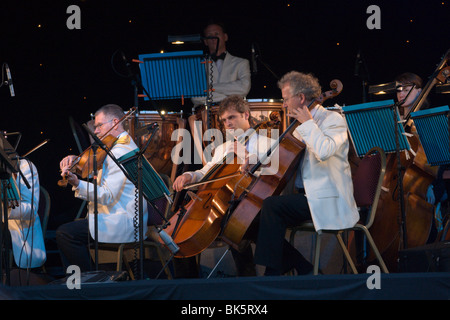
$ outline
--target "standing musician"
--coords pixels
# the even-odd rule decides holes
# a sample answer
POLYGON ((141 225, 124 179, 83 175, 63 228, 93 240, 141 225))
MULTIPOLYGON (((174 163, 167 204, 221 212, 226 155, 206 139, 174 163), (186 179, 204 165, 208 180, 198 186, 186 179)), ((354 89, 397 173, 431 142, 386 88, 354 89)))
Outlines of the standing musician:
POLYGON ((294 130, 294 136, 305 143, 306 147, 299 164, 295 181, 295 186, 298 192, 294 194, 268 197, 264 200, 261 211, 255 254, 255 263, 266 267, 265 275, 280 275, 294 268, 298 274, 306 274, 312 272, 312 265, 294 248, 285 239, 286 228, 297 225, 306 220, 312 220, 316 230, 327 229, 338 229, 352 227, 358 222, 359 215, 353 195, 353 187, 350 167, 348 160, 349 143, 346 122, 340 114, 325 109, 313 101, 321 95, 321 88, 317 79, 309 74, 293 71, 284 75, 278 84, 289 116, 295 118, 301 124, 294 130))
MULTIPOLYGON (((214 90, 212 93, 212 98, 213 102, 217 103, 221 101, 226 97, 232 95, 237 95, 244 97, 249 93, 251 86, 251 76, 249 60, 231 55, 226 48, 226 43, 228 40, 228 35, 223 24, 217 22, 211 22, 206 27, 203 33, 205 38, 204 43, 208 48, 210 54, 213 61, 212 66, 212 81, 214 90)), ((205 104, 205 98, 194 97, 192 100, 194 107, 205 104)))
MULTIPOLYGON (((99 170, 97 179, 98 223, 98 241, 108 243, 123 243, 136 241, 135 236, 135 228, 133 222, 137 204, 135 198, 135 185, 127 179, 123 172, 117 165, 111 157, 107 156, 99 170)), ((95 236, 94 221, 94 187, 93 183, 81 180, 73 173, 69 169, 77 157, 71 155, 64 158, 60 163, 63 177, 67 176, 68 183, 72 185, 72 189, 75 193, 75 197, 89 201, 88 210, 88 219, 78 220, 61 225, 56 232, 56 238, 63 262, 64 267, 71 265, 78 265, 82 271, 89 271, 91 263, 88 245, 90 240, 95 236), (89 240, 89 231, 91 236, 89 240)), ((109 104, 102 107, 95 113, 94 132, 98 137, 104 137, 107 132, 118 139, 110 150, 113 155, 118 158, 136 149, 137 146, 125 130, 121 121, 125 113, 119 105, 109 104)), ((143 231, 146 235, 147 227, 147 205, 144 201, 144 220, 143 231)))
MULTIPOLYGON (((234 152, 238 157, 242 157, 242 162, 253 164, 265 154, 270 147, 272 139, 256 134, 251 135, 246 146, 241 145, 238 141, 239 137, 234 141, 228 141, 216 147, 214 155, 211 161, 206 164, 202 169, 191 172, 186 172, 176 178, 173 184, 173 189, 178 192, 182 190, 186 184, 196 182, 202 179, 211 167, 223 159, 225 155, 234 152)), ((248 135, 251 130, 249 121, 250 115, 250 110, 248 105, 243 98, 237 95, 233 95, 224 99, 220 104, 218 114, 225 128, 229 132, 242 132, 241 137, 248 135)), ((253 262, 253 254, 249 245, 241 254, 232 248, 231 250, 236 263, 238 276, 248 276, 256 274, 253 262)), ((179 261, 175 258, 175 267, 179 261)))

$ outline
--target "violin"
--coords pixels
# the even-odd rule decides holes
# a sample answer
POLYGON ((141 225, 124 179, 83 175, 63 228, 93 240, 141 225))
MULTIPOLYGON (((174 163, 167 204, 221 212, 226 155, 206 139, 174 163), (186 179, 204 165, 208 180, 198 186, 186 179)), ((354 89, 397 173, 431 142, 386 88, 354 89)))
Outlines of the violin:
MULTIPOLYGON (((95 153, 91 146, 90 146, 80 154, 72 164, 69 171, 74 173, 84 179, 88 178, 91 175, 94 168, 94 153, 95 157, 97 168, 101 168, 105 159, 108 153, 104 150, 98 147, 95 153)), ((127 119, 136 112, 137 108, 131 108, 129 112, 123 116, 120 120, 105 133, 100 139, 107 149, 111 149, 117 140, 117 137, 108 134, 121 123, 127 119)), ((68 183, 67 176, 65 176, 60 180, 58 182, 58 186, 62 187, 66 187, 68 183)))

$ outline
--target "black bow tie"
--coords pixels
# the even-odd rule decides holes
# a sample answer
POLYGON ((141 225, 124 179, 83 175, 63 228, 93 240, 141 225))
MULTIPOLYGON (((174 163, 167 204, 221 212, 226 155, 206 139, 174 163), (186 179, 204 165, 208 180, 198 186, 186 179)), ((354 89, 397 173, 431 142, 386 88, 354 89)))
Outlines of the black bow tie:
POLYGON ((212 54, 212 56, 211 57, 214 62, 215 62, 220 59, 224 60, 226 55, 226 52, 224 52, 218 56, 215 55, 217 54, 212 54))

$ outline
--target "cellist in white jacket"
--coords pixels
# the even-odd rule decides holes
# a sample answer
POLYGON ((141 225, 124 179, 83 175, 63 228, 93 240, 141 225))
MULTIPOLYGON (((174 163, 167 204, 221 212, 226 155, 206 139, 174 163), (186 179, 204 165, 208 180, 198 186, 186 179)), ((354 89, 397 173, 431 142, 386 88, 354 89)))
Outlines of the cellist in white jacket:
POLYGON ((327 110, 313 101, 321 95, 321 90, 318 80, 311 75, 294 71, 285 75, 278 84, 282 92, 284 103, 288 110, 288 115, 297 120, 299 124, 293 135, 307 145, 299 162, 295 184, 299 192, 295 194, 270 197, 263 202, 255 256, 255 263, 266 267, 266 275, 279 275, 295 267, 298 274, 306 274, 312 271, 312 265, 284 239, 286 228, 297 225, 306 220, 312 220, 316 230, 349 228, 355 225, 359 218, 359 214, 353 195, 353 185, 348 157, 349 143, 346 122, 340 114, 327 110))

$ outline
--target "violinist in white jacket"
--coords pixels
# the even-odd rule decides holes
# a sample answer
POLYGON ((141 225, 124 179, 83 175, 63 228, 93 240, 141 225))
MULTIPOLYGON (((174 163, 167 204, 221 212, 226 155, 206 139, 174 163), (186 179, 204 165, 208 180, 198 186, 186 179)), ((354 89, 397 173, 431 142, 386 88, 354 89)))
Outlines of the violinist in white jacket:
MULTIPOLYGON (((106 156, 102 166, 99 170, 97 180, 98 226, 98 241, 108 243, 128 243, 136 241, 135 236, 136 229, 133 222, 136 212, 135 186, 125 175, 110 156, 106 156)), ((88 233, 93 240, 95 236, 94 212, 94 187, 93 183, 81 180, 73 173, 68 170, 77 156, 67 156, 60 162, 61 176, 67 176, 68 183, 71 184, 77 198, 89 201, 88 210, 88 219, 78 220, 61 225, 56 232, 56 238, 63 262, 66 267, 71 264, 79 266, 82 271, 89 271, 91 263, 88 248, 88 233)), ((117 140, 110 150, 116 159, 138 148, 119 121, 124 115, 122 107, 111 104, 101 107, 95 114, 94 133, 101 138, 107 133, 117 138, 117 140)), ((143 209, 143 235, 147 233, 147 205, 144 200, 143 209)))

